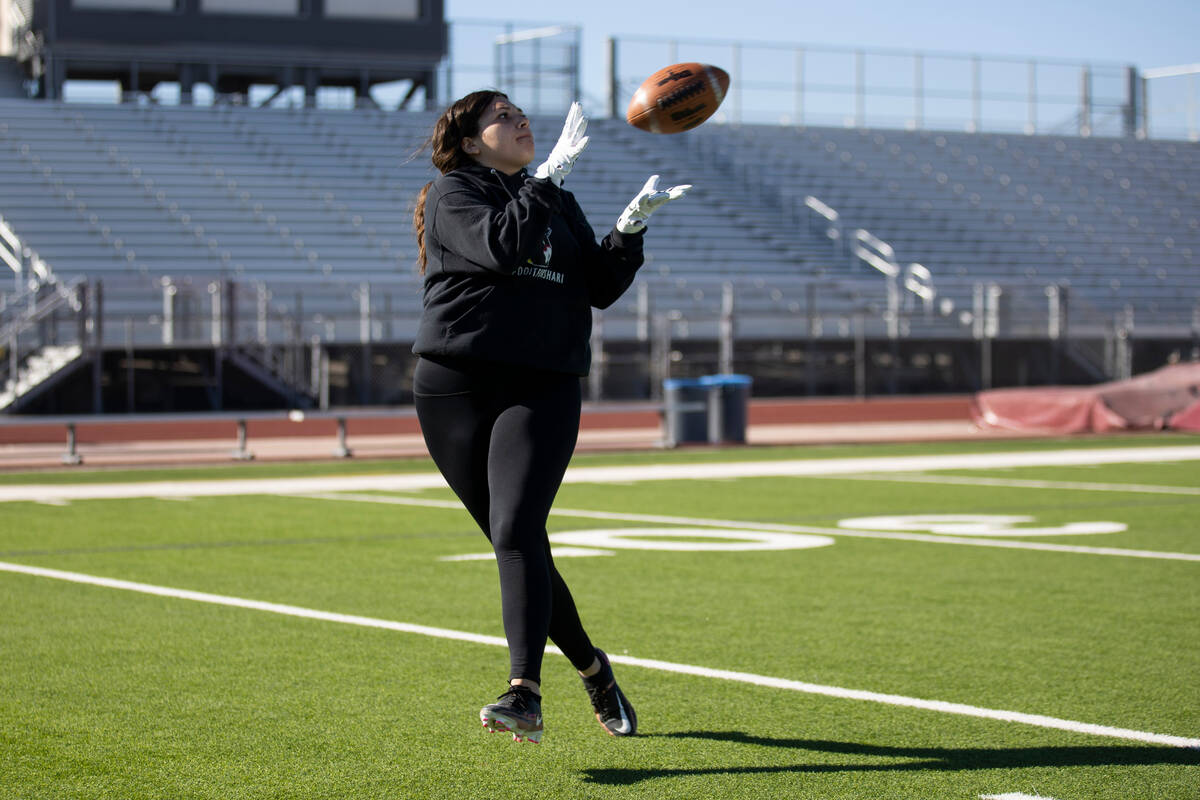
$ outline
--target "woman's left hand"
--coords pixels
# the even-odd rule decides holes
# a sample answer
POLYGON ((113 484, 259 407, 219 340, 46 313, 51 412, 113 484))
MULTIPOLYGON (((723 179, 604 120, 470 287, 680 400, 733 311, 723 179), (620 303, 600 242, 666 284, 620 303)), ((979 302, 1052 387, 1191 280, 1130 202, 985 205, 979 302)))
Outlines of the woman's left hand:
POLYGON ((645 229, 645 220, 655 211, 670 201, 683 196, 693 186, 689 185, 680 185, 665 189, 658 189, 658 175, 652 175, 641 190, 627 206, 618 219, 615 227, 622 233, 636 233, 645 229))

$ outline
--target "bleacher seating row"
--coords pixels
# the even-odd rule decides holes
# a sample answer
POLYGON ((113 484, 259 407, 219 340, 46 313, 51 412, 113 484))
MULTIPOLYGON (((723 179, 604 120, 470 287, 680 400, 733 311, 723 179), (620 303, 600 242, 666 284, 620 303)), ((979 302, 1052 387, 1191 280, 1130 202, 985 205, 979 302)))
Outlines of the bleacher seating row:
POLYGON ((1196 305, 1200 251, 1200 148, 1190 144, 1034 136, 1023 137, 926 132, 747 127, 703 132, 711 138, 705 150, 713 161, 723 157, 753 185, 768 186, 784 205, 797 208, 809 194, 837 210, 847 231, 861 227, 893 245, 901 262, 918 261, 938 276, 1066 283, 1089 295, 1099 307, 1118 307, 1152 297, 1146 311, 1169 310, 1182 314, 1196 305))
MULTIPOLYGON (((650 174, 661 174, 664 183, 693 183, 693 193, 655 218, 643 274, 656 280, 725 278, 738 281, 817 277, 829 281, 822 302, 850 310, 865 302, 860 283, 838 283, 879 277, 848 254, 844 243, 858 227, 891 244, 900 263, 920 262, 940 281, 996 280, 1019 283, 1066 283, 1104 314, 1131 304, 1148 314, 1187 318, 1197 306, 1200 276, 1200 145, 1177 142, 912 131, 707 125, 682 137, 648 136, 614 119, 591 121, 591 144, 568 181, 600 235, 650 174), (803 200, 811 195, 837 211, 844 230, 840 247, 812 224, 803 200)), ((333 278, 344 282, 412 277, 411 309, 418 308, 410 211, 416 194, 433 173, 421 145, 435 121, 432 113, 139 105, 91 105, 3 99, 0 103, 0 214, 61 275, 333 278)), ((558 134, 559 119, 533 119, 540 152, 546 152, 558 134)))

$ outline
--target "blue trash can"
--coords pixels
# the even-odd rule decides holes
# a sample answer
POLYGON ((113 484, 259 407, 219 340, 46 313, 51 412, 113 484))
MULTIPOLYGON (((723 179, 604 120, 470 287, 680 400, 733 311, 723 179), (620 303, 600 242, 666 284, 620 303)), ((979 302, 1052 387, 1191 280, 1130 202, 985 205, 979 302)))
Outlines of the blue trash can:
POLYGON ((700 379, 666 379, 663 383, 664 405, 664 444, 668 447, 674 447, 684 443, 702 443, 707 441, 708 433, 708 389, 700 379))
POLYGON ((705 375, 699 379, 707 395, 707 440, 711 443, 745 443, 748 415, 748 401, 752 384, 752 378, 746 375, 734 374, 705 375))

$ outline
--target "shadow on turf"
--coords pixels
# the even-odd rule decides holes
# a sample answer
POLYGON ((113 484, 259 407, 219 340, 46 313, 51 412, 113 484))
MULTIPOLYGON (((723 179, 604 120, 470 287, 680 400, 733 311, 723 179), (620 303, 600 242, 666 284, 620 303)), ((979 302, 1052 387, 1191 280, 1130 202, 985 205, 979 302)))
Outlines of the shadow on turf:
POLYGON ((650 734, 645 737, 688 738, 782 748, 798 751, 905 760, 891 763, 868 762, 793 764, 742 766, 716 766, 669 769, 597 769, 584 771, 585 782, 610 785, 628 785, 655 778, 732 774, 753 774, 914 771, 931 770, 950 771, 1052 767, 1173 764, 1200 765, 1200 751, 1176 748, 1131 745, 1011 748, 943 748, 895 747, 822 740, 769 738, 737 732, 686 731, 660 734, 650 734))

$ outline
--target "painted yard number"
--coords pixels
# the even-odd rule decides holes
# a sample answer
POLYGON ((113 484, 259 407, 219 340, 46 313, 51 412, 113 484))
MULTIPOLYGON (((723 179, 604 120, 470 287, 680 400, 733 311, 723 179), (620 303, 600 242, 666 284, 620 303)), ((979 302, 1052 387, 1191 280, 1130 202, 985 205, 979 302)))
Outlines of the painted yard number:
MULTIPOLYGON (((832 545, 836 540, 830 536, 739 529, 670 527, 666 528, 628 528, 592 529, 558 532, 549 535, 556 557, 613 555, 615 550, 638 550, 704 552, 733 552, 806 549, 832 545)), ((838 528, 857 531, 918 533, 964 537, 1049 536, 1117 533, 1128 529, 1124 523, 1106 521, 1072 522, 1056 526, 1032 526, 1036 518, 1026 515, 926 514, 922 515, 864 517, 845 519, 838 522, 838 528)), ((494 556, 490 553, 446 557, 442 560, 490 560, 494 556)))
POLYGON ((1063 525, 1050 527, 1027 527, 1028 523, 1036 522, 1034 517, 1023 515, 974 515, 968 514, 859 517, 838 521, 838 528, 877 531, 923 532, 951 536, 1048 536, 1119 533, 1128 529, 1124 523, 1103 521, 1067 523, 1063 525))

